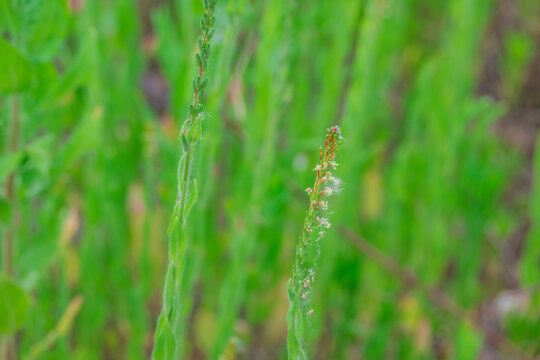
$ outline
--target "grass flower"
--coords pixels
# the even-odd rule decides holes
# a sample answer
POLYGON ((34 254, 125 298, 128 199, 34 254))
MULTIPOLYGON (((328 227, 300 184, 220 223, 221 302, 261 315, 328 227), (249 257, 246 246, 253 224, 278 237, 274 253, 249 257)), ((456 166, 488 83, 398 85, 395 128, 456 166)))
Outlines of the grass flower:
POLYGON ((287 316, 288 330, 287 344, 289 360, 307 359, 304 343, 304 318, 314 316, 315 311, 311 306, 311 289, 315 279, 315 271, 316 261, 320 255, 319 242, 325 234, 325 230, 330 229, 331 225, 329 218, 325 216, 328 212, 328 198, 340 192, 342 182, 331 173, 339 166, 335 161, 338 151, 338 147, 341 139, 341 133, 338 125, 327 130, 324 148, 320 148, 320 161, 313 170, 316 175, 313 187, 309 187, 305 190, 310 199, 310 205, 306 214, 303 231, 296 248, 296 258, 293 266, 292 277, 289 281, 287 287, 290 305, 287 316), (314 229, 318 236, 313 238, 314 229))

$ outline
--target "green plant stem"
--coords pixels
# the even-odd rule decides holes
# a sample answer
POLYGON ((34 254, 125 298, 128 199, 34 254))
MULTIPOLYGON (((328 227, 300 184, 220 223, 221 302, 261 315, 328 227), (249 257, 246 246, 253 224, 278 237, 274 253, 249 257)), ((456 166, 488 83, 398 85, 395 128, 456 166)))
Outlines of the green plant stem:
POLYGON ((41 341, 39 341, 32 346, 29 351, 28 354, 22 357, 23 360, 34 360, 39 358, 60 339, 66 336, 73 324, 75 318, 79 312, 83 303, 83 298, 81 295, 77 295, 71 300, 62 316, 59 320, 55 327, 50 330, 41 341))
MULTIPOLYGON (((13 254, 15 226, 15 216, 13 216, 13 220, 7 231, 4 241, 3 248, 3 269, 6 274, 13 275, 13 254)), ((13 96, 11 100, 11 141, 9 147, 9 152, 14 152, 17 150, 18 146, 20 127, 19 103, 17 97, 13 96)), ((15 205, 15 192, 14 173, 11 173, 8 177, 6 184, 6 195, 10 204, 14 209, 15 205)))
POLYGON ((191 189, 190 184, 190 178, 192 170, 192 163, 193 153, 195 149, 195 143, 189 143, 188 148, 186 152, 186 158, 183 170, 182 180, 185 185, 185 190, 181 197, 181 200, 179 209, 179 213, 181 217, 182 221, 182 227, 184 227, 186 222, 186 218, 184 216, 185 207, 188 200, 188 195, 191 189))
POLYGON ((320 163, 315 167, 316 177, 313 187, 305 189, 309 195, 310 201, 300 241, 296 247, 296 255, 291 278, 287 286, 287 290, 289 298, 289 309, 287 315, 288 331, 287 338, 288 360, 303 360, 308 358, 306 352, 304 323, 306 316, 312 316, 314 311, 311 307, 312 285, 314 281, 316 261, 319 255, 318 243, 325 234, 325 230, 330 228, 331 224, 323 215, 327 212, 327 198, 340 191, 340 180, 332 175, 331 169, 339 165, 334 161, 338 150, 338 144, 341 138, 339 126, 335 126, 327 130, 324 149, 320 148, 320 163), (312 236, 314 231, 317 237, 312 236))
MULTIPOLYGON (((7 199, 13 210, 11 223, 8 227, 3 242, 3 256, 2 267, 4 272, 10 277, 14 275, 13 258, 15 235, 16 230, 15 199, 15 174, 11 173, 7 178, 5 191, 7 199)), ((17 151, 19 145, 20 127, 20 122, 19 101, 17 97, 13 96, 10 103, 11 111, 11 137, 8 151, 13 152, 17 151)), ((15 359, 15 354, 14 339, 6 335, 2 341, 2 359, 9 360, 15 359)))
POLYGON ((168 231, 169 241, 169 259, 163 294, 162 310, 158 322, 154 339, 154 346, 152 357, 157 360, 166 360, 180 358, 182 354, 181 343, 182 325, 181 298, 180 289, 188 245, 184 232, 188 213, 198 196, 198 190, 192 174, 192 164, 197 143, 202 139, 203 104, 201 99, 207 84, 205 72, 210 54, 210 41, 214 33, 215 19, 214 15, 216 0, 203 0, 204 13, 200 21, 202 33, 198 43, 199 49, 195 56, 197 68, 197 73, 192 83, 193 101, 189 108, 188 117, 183 124, 180 134, 180 143, 182 152, 177 171, 178 190, 177 201, 171 219, 168 231))

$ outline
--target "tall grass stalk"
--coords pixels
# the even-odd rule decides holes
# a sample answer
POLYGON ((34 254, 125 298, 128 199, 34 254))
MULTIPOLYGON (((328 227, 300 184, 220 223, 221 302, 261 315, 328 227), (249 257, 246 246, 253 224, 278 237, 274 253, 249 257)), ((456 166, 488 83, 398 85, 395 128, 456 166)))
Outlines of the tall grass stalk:
POLYGON ((540 283, 540 276, 539 261, 538 261, 540 254, 540 230, 540 135, 537 140, 535 153, 533 163, 533 176, 531 194, 529 204, 529 214, 531 221, 531 226, 526 241, 524 254, 520 263, 521 282, 527 286, 533 286, 540 283))
MULTIPOLYGON (((272 177, 267 175, 279 171, 276 165, 278 152, 280 127, 288 108, 285 94, 289 85, 289 62, 291 50, 290 30, 295 7, 291 2, 275 1, 267 4, 262 2, 253 10, 260 18, 259 27, 250 33, 248 43, 235 63, 233 78, 246 78, 246 88, 252 87, 259 90, 253 104, 247 104, 245 115, 246 119, 260 119, 256 121, 245 121, 242 127, 246 134, 251 135, 242 142, 243 151, 241 165, 235 172, 234 192, 231 196, 234 229, 231 234, 230 249, 230 262, 225 274, 220 292, 216 339, 213 343, 212 358, 227 358, 230 353, 241 352, 241 343, 246 340, 237 324, 239 318, 253 325, 256 312, 254 302, 260 307, 260 290, 250 286, 250 278, 258 278, 257 272, 266 273, 273 271, 261 265, 259 255, 267 253, 264 239, 269 237, 262 235, 263 228, 268 225, 264 219, 267 214, 264 207, 273 200, 268 198, 272 177), (272 29, 282 29, 278 34, 272 33, 272 29), (258 75, 252 78, 248 77, 250 73, 258 75)), ((235 121, 242 125, 242 114, 237 112, 235 121)), ((230 101, 226 106, 235 109, 234 102, 230 101)))
POLYGON ((180 141, 182 153, 178 166, 178 192, 177 199, 168 230, 169 242, 169 261, 163 293, 162 311, 159 318, 154 340, 153 359, 171 359, 176 358, 180 351, 177 347, 177 337, 180 315, 180 287, 187 246, 184 229, 189 211, 198 198, 197 184, 192 173, 192 165, 198 141, 202 140, 202 123, 204 116, 202 99, 208 80, 205 74, 211 49, 210 42, 214 34, 216 0, 203 0, 204 13, 200 21, 202 32, 198 42, 199 51, 195 55, 197 73, 192 82, 193 101, 189 108, 188 117, 185 121, 180 133, 180 141))
MULTIPOLYGON (((4 272, 9 276, 14 276, 13 261, 14 245, 16 229, 16 216, 12 215, 12 222, 7 229, 3 241, 3 247, 2 252, 3 256, 2 261, 2 267, 4 272)), ((17 97, 13 96, 11 100, 11 140, 9 146, 9 152, 14 154, 17 150, 19 145, 20 129, 20 122, 19 101, 17 97)), ((14 338, 6 336, 1 342, 0 350, 2 355, 2 358, 7 360, 15 358, 14 338)), ((6 195, 11 207, 15 210, 15 175, 13 171, 8 177, 6 183, 6 195)))
POLYGON ((319 246, 319 241, 324 237, 326 230, 330 228, 331 224, 327 218, 328 208, 327 198, 341 191, 341 180, 333 176, 332 171, 338 165, 335 161, 341 136, 340 129, 337 125, 327 130, 324 149, 320 148, 320 162, 314 169, 316 176, 314 187, 305 189, 310 199, 309 207, 304 222, 304 226, 300 240, 296 247, 296 256, 292 272, 292 276, 287 285, 289 300, 289 308, 287 316, 288 331, 287 344, 289 360, 307 359, 305 347, 304 325, 306 317, 313 317, 314 311, 311 307, 312 285, 314 281, 316 261, 320 255, 319 246))
MULTIPOLYGON (((17 97, 14 96, 11 100, 11 139, 9 147, 9 152, 12 153, 16 152, 18 147, 19 134, 20 130, 20 124, 19 103, 17 97)), ((3 264, 3 269, 7 275, 13 275, 13 251, 14 243, 13 245, 15 228, 14 221, 12 225, 7 231, 4 241, 3 264)), ((12 206, 15 198, 15 174, 11 173, 8 177, 6 183, 6 195, 12 206)))

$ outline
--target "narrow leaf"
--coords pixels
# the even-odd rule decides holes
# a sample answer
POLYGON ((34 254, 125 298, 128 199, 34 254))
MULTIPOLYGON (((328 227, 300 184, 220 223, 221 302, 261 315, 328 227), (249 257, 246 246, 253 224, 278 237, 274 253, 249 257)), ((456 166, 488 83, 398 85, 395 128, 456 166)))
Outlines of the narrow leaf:
POLYGON ((30 64, 24 56, 11 44, 2 37, 0 35, 0 69, 3 69, 0 73, 0 92, 5 94, 19 92, 26 90, 30 86, 32 79, 32 71, 30 64))
POLYGON ((175 347, 175 338, 170 323, 166 319, 162 319, 162 324, 160 324, 156 338, 152 355, 152 359, 157 360, 164 360, 173 359, 174 355, 175 347))
POLYGON ((0 273, 0 334, 7 334, 12 333, 19 329, 26 320, 29 304, 29 300, 24 290, 12 280, 5 275, 0 273))
POLYGON ((9 175, 15 171, 20 164, 22 159, 22 151, 18 151, 14 152, 0 156, 0 181, 5 180, 9 175))
POLYGON ((197 183, 195 179, 192 180, 192 185, 189 190, 186 203, 184 213, 184 217, 182 218, 186 219, 191 209, 196 202, 197 202, 199 193, 198 191, 198 187, 197 183))

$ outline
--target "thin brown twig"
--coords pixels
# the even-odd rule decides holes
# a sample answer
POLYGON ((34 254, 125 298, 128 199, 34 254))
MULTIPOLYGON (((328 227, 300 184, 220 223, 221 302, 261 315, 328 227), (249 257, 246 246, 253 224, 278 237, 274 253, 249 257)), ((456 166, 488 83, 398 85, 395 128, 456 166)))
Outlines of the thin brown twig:
POLYGON ((482 326, 478 319, 465 309, 463 308, 443 292, 438 289, 427 286, 418 280, 418 277, 410 270, 401 266, 391 258, 379 250, 350 229, 340 225, 339 233, 352 245, 368 257, 377 263, 388 272, 405 284, 418 290, 426 294, 433 304, 451 315, 464 322, 483 334, 486 341, 503 353, 505 353, 513 359, 534 360, 534 357, 526 353, 502 333, 482 326))

